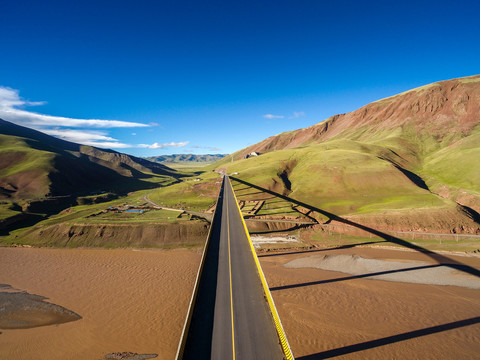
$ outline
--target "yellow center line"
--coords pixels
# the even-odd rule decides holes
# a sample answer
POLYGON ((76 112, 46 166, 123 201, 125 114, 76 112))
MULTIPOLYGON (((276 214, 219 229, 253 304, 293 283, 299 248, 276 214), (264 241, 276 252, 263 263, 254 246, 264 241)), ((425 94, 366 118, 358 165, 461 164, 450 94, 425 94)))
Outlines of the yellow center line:
POLYGON ((229 265, 229 269, 230 287, 230 291, 231 313, 232 335, 232 342, 233 360, 235 360, 235 354, 234 333, 234 327, 233 306, 233 301, 232 280, 231 259, 230 242, 229 221, 228 201, 228 197, 226 198, 227 220, 227 233, 228 245, 229 265))

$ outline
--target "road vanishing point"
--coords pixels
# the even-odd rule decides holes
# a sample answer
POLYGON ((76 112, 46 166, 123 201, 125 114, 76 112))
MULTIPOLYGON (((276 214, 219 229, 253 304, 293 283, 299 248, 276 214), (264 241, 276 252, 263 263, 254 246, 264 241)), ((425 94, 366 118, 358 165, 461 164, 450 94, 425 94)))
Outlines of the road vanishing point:
POLYGON ((215 213, 205 247, 182 336, 177 353, 177 360, 202 359, 230 360, 250 360, 259 359, 263 360, 294 359, 292 354, 269 290, 228 177, 224 176, 218 199, 215 213))

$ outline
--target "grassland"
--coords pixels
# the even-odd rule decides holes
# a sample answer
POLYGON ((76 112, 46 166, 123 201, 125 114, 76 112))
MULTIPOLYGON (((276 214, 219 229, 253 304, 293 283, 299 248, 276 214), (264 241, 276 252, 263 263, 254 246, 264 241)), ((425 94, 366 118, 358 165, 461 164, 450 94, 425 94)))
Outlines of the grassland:
POLYGON ((321 144, 299 148, 282 150, 264 154, 256 158, 244 159, 225 166, 228 173, 239 173, 238 177, 253 184, 282 193, 286 188, 284 182, 279 176, 282 172, 288 172, 288 179, 291 184, 289 196, 309 204, 340 215, 398 209, 445 206, 445 200, 418 186, 400 172, 390 161, 383 159, 386 149, 378 145, 350 140, 335 140, 321 144))
POLYGON ((183 220, 190 220, 191 216, 188 215, 182 216, 182 214, 176 211, 151 209, 143 212, 121 212, 119 213, 111 211, 93 214, 84 219, 85 223, 102 224, 118 224, 124 223, 131 224, 146 223, 150 224, 155 223, 176 223, 183 220))
POLYGON ((207 210, 215 204, 218 194, 221 180, 218 174, 211 171, 208 171, 176 184, 156 189, 149 194, 149 198, 154 202, 159 205, 172 208, 194 210, 200 211, 207 210))
POLYGON ((456 142, 450 146, 444 148, 426 157, 425 164, 422 169, 423 173, 427 174, 438 182, 457 188, 465 188, 480 193, 480 172, 477 166, 471 166, 480 160, 480 127, 477 127, 471 135, 456 142))
POLYGON ((176 163, 162 163, 172 169, 173 169, 184 172, 188 172, 192 173, 204 171, 203 170, 213 164, 213 162, 197 162, 199 163, 191 162, 178 162, 176 163))
MULTIPOLYGON (((437 233, 460 233, 475 234, 479 228, 472 210, 480 207, 480 173, 478 163, 480 145, 479 126, 468 134, 452 131, 440 137, 430 134, 427 126, 426 131, 418 131, 409 124, 390 129, 366 127, 349 128, 337 135, 321 142, 308 142, 296 147, 266 152, 257 157, 237 160, 233 162, 222 159, 216 166, 244 182, 233 182, 239 200, 265 200, 264 204, 256 216, 264 218, 290 218, 300 215, 294 204, 298 201, 308 204, 311 209, 319 209, 307 214, 321 223, 328 222, 332 219, 321 212, 326 212, 367 225, 373 229, 388 230, 419 231, 437 233), (467 212, 458 206, 457 202, 472 207, 467 212), (272 192, 281 195, 275 197, 272 192)), ((414 239, 429 249, 458 250, 473 251, 479 249, 478 238, 469 242, 456 239, 426 239, 414 239)), ((301 210, 305 214, 309 211, 301 210)))
POLYGON ((7 246, 15 244, 24 245, 64 247, 83 247, 87 246, 100 247, 158 247, 163 248, 200 246, 205 236, 205 222, 196 220, 190 215, 176 211, 163 210, 151 208, 144 198, 151 190, 143 190, 132 193, 127 196, 107 202, 97 204, 79 205, 68 208, 56 215, 51 216, 30 227, 21 228, 10 231, 8 235, 0 237, 0 243, 7 246), (116 209, 125 209, 129 207, 144 210, 140 212, 117 211, 116 209))

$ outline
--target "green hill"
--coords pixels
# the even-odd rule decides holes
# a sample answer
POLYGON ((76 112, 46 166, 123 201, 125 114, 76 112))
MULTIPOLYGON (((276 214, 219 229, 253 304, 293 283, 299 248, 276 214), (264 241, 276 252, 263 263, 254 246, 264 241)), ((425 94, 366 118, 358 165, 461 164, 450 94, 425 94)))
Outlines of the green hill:
MULTIPOLYGON (((479 233, 480 191, 480 99, 480 75, 435 83, 369 104, 353 112, 334 116, 311 127, 279 134, 235 153, 233 163, 224 159, 213 165, 219 171, 225 171, 244 181, 284 195, 338 215, 357 219, 376 226, 383 226, 405 230, 430 230, 479 233), (258 152, 260 156, 245 158, 250 152, 258 152)), ((242 197, 249 199, 259 194, 242 197)))
POLYGON ((151 187, 152 183, 164 179, 173 179, 179 175, 176 171, 163 165, 110 150, 106 150, 77 144, 55 138, 46 134, 5 121, 0 119, 0 198, 7 199, 36 199, 45 197, 88 194, 97 191, 105 191, 124 192, 132 189, 151 187))
POLYGON ((18 226, 28 226, 37 222, 48 214, 54 214, 69 206, 76 204, 89 204, 109 201, 135 190, 148 189, 177 182, 182 174, 163 165, 110 150, 105 150, 68 142, 25 127, 19 126, 4 120, 0 119, 0 231, 18 226))

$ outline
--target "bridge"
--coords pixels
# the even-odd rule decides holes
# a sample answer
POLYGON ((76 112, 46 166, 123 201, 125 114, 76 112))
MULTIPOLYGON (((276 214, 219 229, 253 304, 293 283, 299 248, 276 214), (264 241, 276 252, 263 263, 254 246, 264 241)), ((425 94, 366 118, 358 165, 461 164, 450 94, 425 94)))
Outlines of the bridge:
POLYGON ((230 182, 228 177, 224 176, 213 220, 204 250, 182 336, 177 353, 177 360, 200 359, 217 359, 222 360, 249 359, 275 360, 282 359, 292 360, 293 356, 256 254, 230 182))

